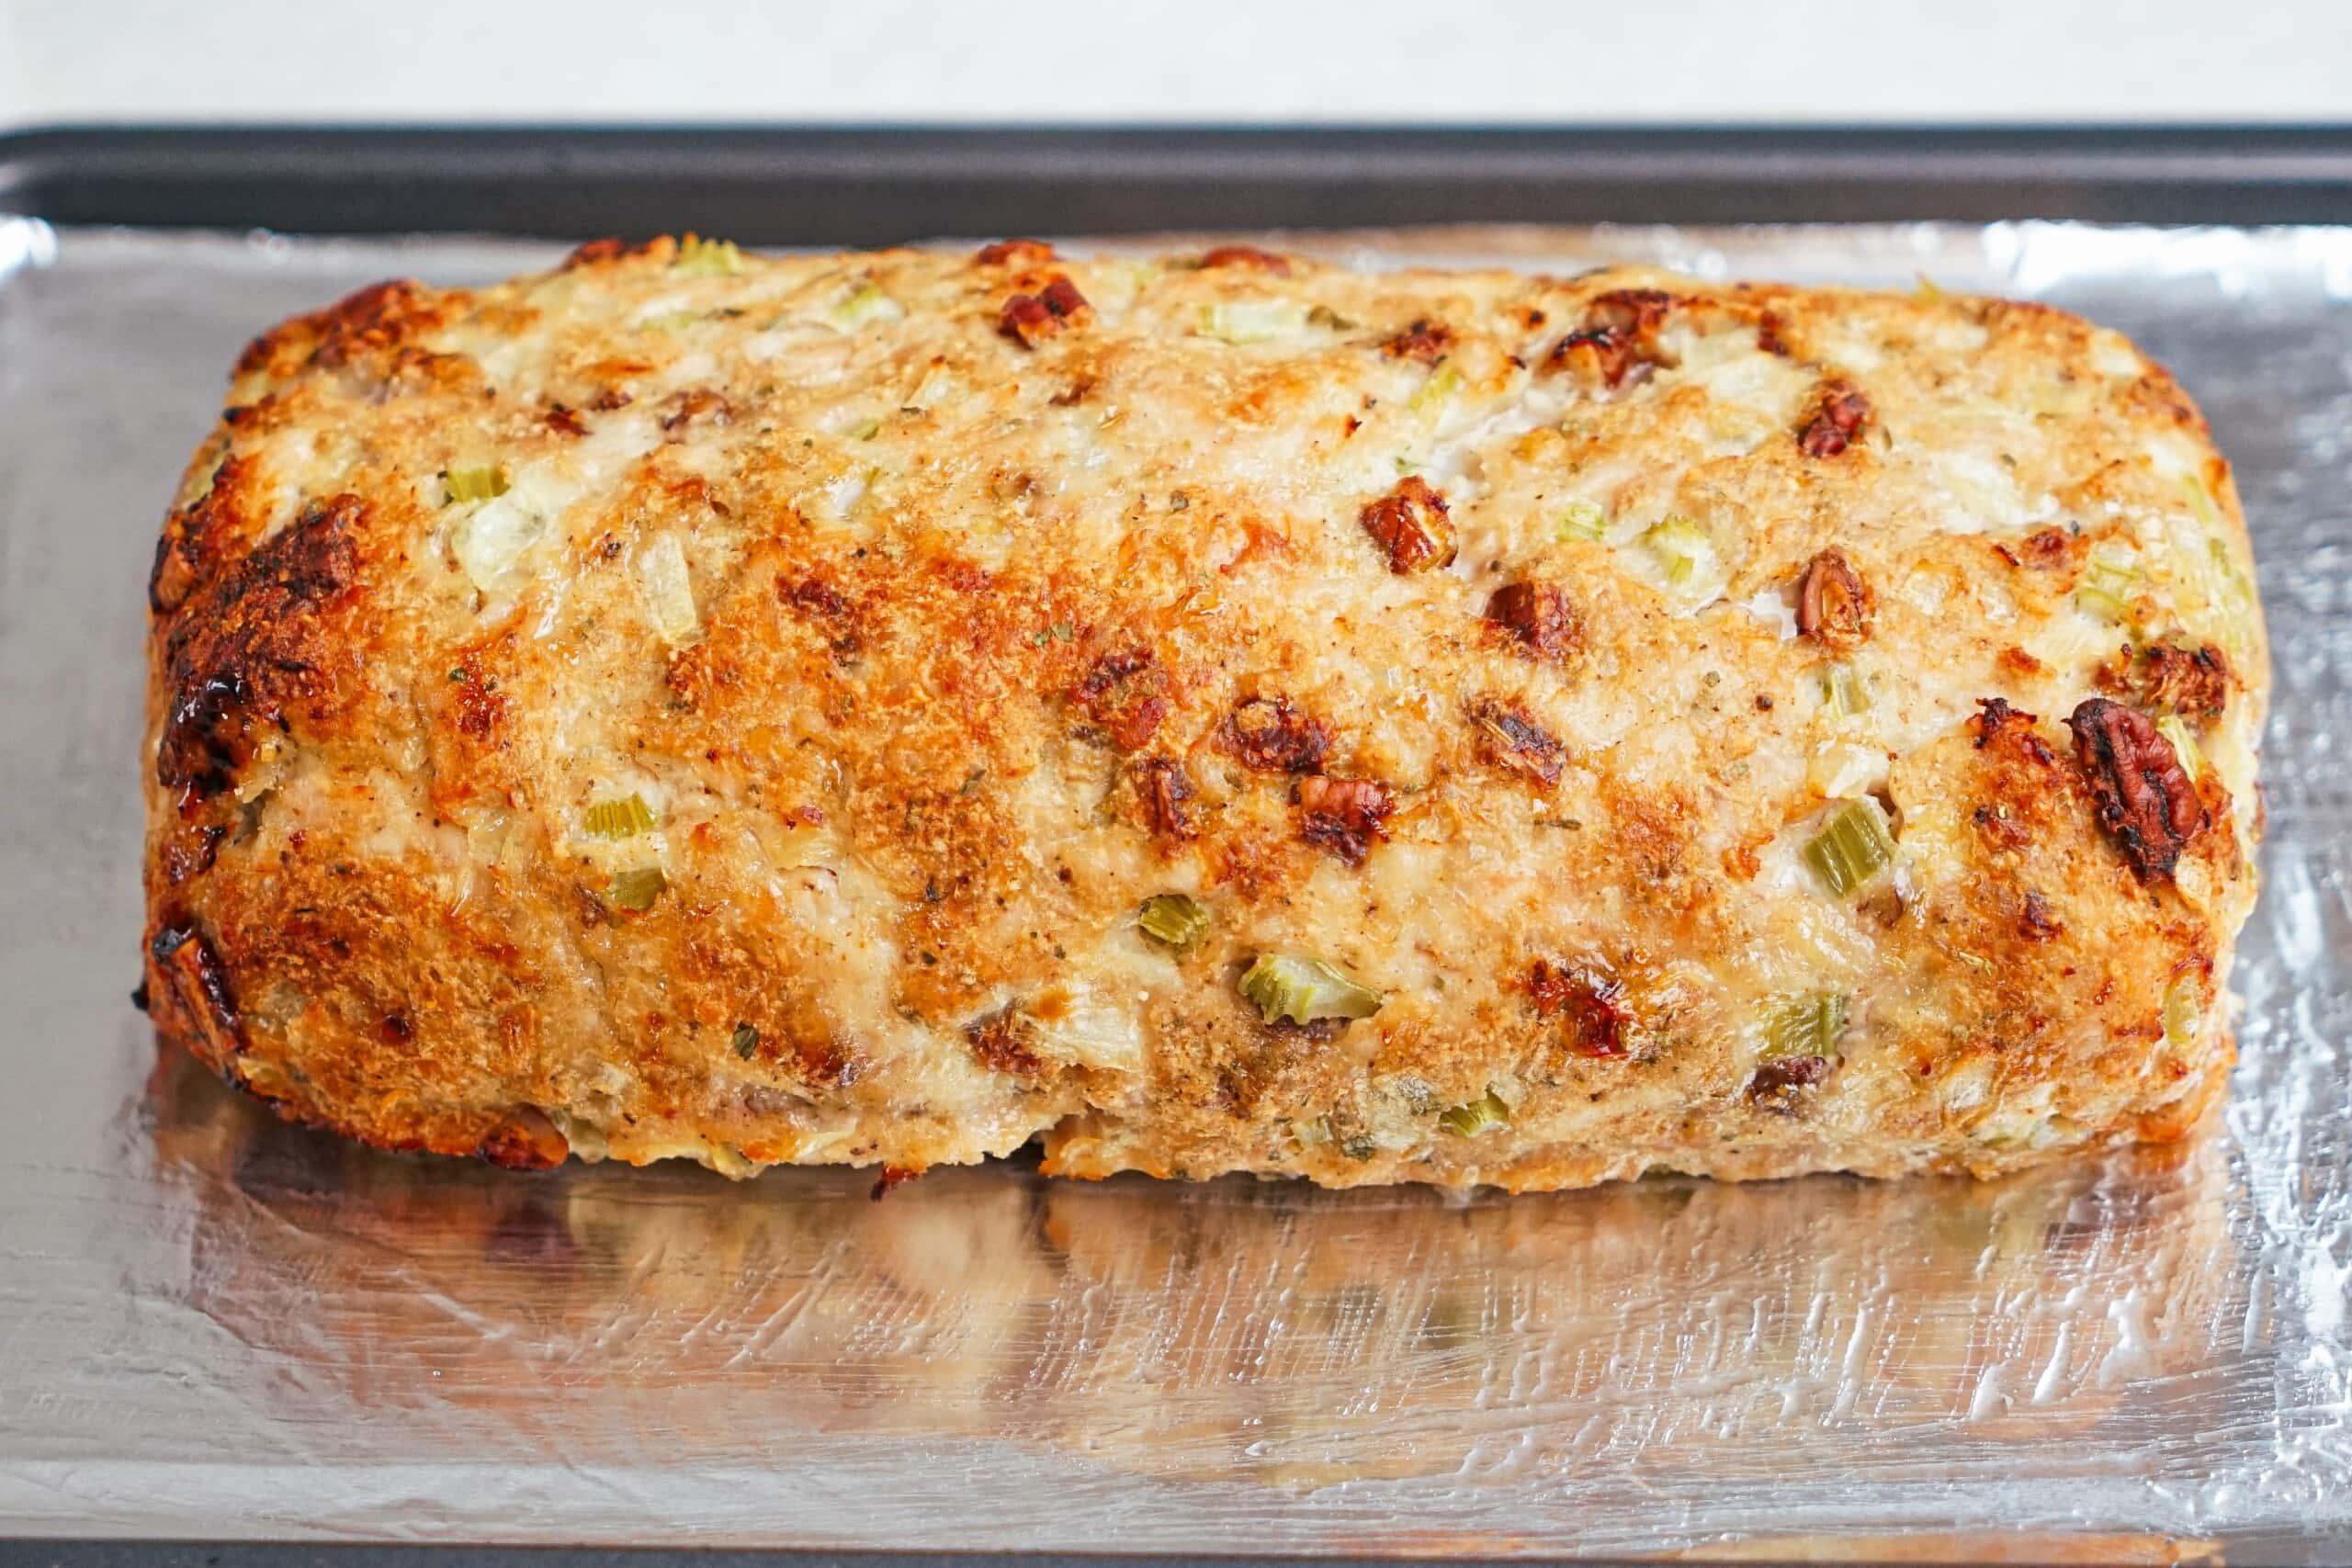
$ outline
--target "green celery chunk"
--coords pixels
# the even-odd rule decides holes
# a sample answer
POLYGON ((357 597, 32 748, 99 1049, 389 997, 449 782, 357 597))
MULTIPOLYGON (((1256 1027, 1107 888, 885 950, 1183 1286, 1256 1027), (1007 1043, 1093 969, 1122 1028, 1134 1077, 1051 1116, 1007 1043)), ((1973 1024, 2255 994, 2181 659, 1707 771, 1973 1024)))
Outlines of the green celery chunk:
POLYGON ((1284 1019, 1300 1025, 1323 1019, 1354 1020, 1368 1017, 1377 1011, 1385 998, 1320 959, 1285 954, 1261 954, 1242 976, 1238 987, 1269 1023, 1284 1019))
POLYGON ((1143 902, 1135 923, 1148 935, 1169 947, 1181 950, 1190 947, 1209 931, 1213 919, 1207 908, 1193 897, 1181 893, 1156 895, 1143 902))
POLYGON ((1490 1089, 1480 1099, 1443 1111, 1439 1117, 1439 1123, 1448 1132, 1461 1137, 1472 1137, 1498 1127, 1509 1126, 1510 1120, 1510 1107, 1490 1089))
POLYGON ((1864 798, 1846 801, 1838 807, 1804 848, 1803 856, 1832 896, 1842 898, 1874 879, 1893 863, 1896 846, 1883 814, 1874 801, 1864 798))
POLYGON ((591 836, 606 840, 624 840, 651 829, 656 821, 653 814, 640 795, 633 792, 628 795, 592 802, 584 815, 583 827, 591 836))

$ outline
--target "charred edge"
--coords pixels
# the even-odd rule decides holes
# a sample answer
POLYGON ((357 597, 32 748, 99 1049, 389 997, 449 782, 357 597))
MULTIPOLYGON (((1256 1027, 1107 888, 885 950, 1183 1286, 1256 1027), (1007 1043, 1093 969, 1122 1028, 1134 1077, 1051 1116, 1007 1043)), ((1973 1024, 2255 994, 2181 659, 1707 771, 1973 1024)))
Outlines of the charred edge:
POLYGON ((334 369, 368 354, 389 350, 440 319, 429 290, 413 279, 394 279, 363 288, 324 310, 300 317, 255 339, 239 358, 238 374, 284 368, 283 361, 307 340, 311 343, 309 363, 334 369))
POLYGON ((1453 341, 1453 333, 1445 323, 1419 317, 1383 344, 1382 351, 1385 355, 1432 365, 1445 356, 1453 341))
POLYGON ((149 954, 178 1010, 195 1022, 210 1025, 209 1032, 223 1060, 243 1049, 242 1021, 234 988, 214 945, 188 911, 176 909, 167 912, 149 946, 149 954))
POLYGON ((2030 732, 2039 724, 2036 716, 2016 708, 2003 697, 1980 698, 1980 713, 1972 722, 1975 731, 1974 745, 1979 750, 1985 749, 2012 727, 2020 727, 2030 732))
POLYGON ((207 799, 228 789, 250 754, 247 739, 255 719, 278 722, 283 703, 314 690, 316 671, 304 656, 313 642, 311 621, 321 607, 350 588, 355 577, 355 552, 349 535, 367 504, 348 493, 308 509, 301 518, 253 552, 183 609, 166 639, 165 660, 173 694, 156 756, 157 779, 164 786, 207 799))

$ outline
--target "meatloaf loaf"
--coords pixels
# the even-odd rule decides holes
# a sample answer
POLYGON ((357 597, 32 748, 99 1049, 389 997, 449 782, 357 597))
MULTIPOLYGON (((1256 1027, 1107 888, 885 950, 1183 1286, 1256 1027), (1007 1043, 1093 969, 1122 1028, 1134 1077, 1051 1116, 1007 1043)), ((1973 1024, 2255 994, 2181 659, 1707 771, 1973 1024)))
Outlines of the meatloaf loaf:
POLYGON ((388 282, 254 341, 166 519, 153 570, 144 991, 160 1031, 285 1114, 378 1145, 543 1168, 565 1157, 874 1165, 885 1179, 1042 1144, 1048 1171, 1566 1188, 1663 1169, 1731 1178, 2005 1169, 2191 1128, 2223 1089, 2233 1051, 2224 980, 2251 901, 2267 651, 2231 474, 2182 389, 2121 336, 2032 302, 1707 283, 1637 268, 1567 276, 1347 270, 1236 244, 1156 259, 1065 256, 1041 243, 768 259, 696 239, 587 245, 558 270, 474 291, 388 282))

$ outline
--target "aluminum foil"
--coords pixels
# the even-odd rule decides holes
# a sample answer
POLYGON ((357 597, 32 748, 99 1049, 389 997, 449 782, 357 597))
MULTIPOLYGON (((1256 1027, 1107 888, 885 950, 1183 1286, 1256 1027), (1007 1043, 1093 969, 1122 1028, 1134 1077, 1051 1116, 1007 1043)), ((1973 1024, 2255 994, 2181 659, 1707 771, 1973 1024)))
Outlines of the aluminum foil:
POLYGON ((0 219, 0 1530, 28 1533, 335 1537, 1104 1551, 1870 1554, 2341 1561, 2352 1549, 2352 232, 1918 227, 1724 231, 1524 231, 1324 238, 1317 245, 1369 262, 1499 256, 1554 270, 1639 256, 1708 273, 1941 287, 2046 298, 2135 335, 2199 397, 2240 472, 2278 651, 2278 698, 2267 748, 2267 889, 2236 968, 2244 1059, 2222 1122, 2199 1142, 1988 1185, 1815 1179, 1747 1188, 1666 1179, 1563 1196, 1453 1201, 1421 1191, 1320 1192, 1292 1184, 1051 1184, 1022 1166, 936 1173, 874 1204, 854 1174, 782 1171, 741 1186, 695 1169, 571 1168, 539 1177, 376 1156, 281 1124, 156 1044, 128 1000, 139 924, 136 745, 143 582, 159 514, 240 343, 261 325, 388 274, 476 281, 547 260, 549 247, 444 240, 353 243, 68 231, 0 219))

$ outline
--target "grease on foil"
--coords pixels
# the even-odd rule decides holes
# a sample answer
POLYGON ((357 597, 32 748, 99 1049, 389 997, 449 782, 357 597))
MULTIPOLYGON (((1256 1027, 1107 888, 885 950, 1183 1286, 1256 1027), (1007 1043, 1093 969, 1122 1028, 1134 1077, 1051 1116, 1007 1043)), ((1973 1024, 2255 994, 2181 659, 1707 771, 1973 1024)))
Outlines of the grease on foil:
POLYGON ((36 1532, 1296 1552, 1905 1551, 1962 1556, 2020 1529, 2078 1556, 2326 1558, 2352 1543, 2352 789, 2340 754, 2352 716, 2352 241, 2343 232, 2095 230, 2055 225, 1723 231, 1488 231, 1327 237, 1317 248, 1374 265, 1495 260, 1565 272, 1605 259, 1651 259, 1704 273, 2037 295, 2133 334, 2199 396, 2239 469, 2279 653, 2267 751, 2267 887, 2234 971, 2243 1063, 2222 1126, 2199 1143, 1985 1185, 1821 1179, 1750 1188, 1669 1180, 1518 1201, 1265 1185, 1049 1184, 1025 1169, 938 1173, 871 1204, 866 1176, 811 1170, 736 1185, 692 1169, 570 1168, 538 1179, 377 1156, 282 1125, 153 1043, 121 1000, 138 931, 139 594, 156 517, 243 334, 384 275, 477 281, 554 259, 553 248, 447 241, 262 241, 92 233, 0 219, 0 655, 15 730, 44 741, 0 750, 0 786, 30 832, 0 841, 17 896, 0 908, 0 980, 18 1000, 0 1035, 17 1092, 0 1109, 0 1521, 36 1532))

